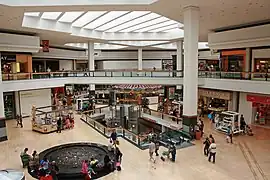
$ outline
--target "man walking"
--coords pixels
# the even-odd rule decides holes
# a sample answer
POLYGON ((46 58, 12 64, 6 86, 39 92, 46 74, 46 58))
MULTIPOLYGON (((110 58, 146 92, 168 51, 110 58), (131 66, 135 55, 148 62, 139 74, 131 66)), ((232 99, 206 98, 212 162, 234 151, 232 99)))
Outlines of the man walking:
POLYGON ((154 159, 153 155, 156 149, 156 146, 154 142, 152 140, 149 146, 149 155, 151 161, 152 159, 155 164, 155 157, 154 159))
POLYGON ((216 151, 216 145, 215 141, 213 141, 210 146, 209 149, 209 156, 208 160, 210 163, 213 156, 213 163, 215 163, 216 151))

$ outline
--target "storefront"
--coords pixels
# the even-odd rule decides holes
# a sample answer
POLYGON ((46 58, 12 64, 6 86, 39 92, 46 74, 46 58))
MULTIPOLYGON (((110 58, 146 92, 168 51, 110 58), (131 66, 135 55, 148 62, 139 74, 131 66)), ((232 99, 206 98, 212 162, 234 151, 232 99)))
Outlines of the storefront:
POLYGON ((235 50, 227 51, 229 50, 225 50, 221 52, 221 71, 230 72, 240 72, 245 71, 246 55, 246 50, 235 50))
POLYGON ((232 96, 233 98, 232 92, 224 91, 218 91, 206 89, 199 89, 198 92, 198 96, 199 98, 198 103, 200 112, 203 108, 207 113, 212 111, 216 112, 220 112, 234 109, 233 105, 232 96))
POLYGON ((247 94, 246 97, 246 101, 251 102, 252 104, 250 111, 252 112, 251 118, 251 122, 252 124, 256 124, 270 126, 270 96, 253 94, 247 94))
POLYGON ((3 93, 4 103, 4 110, 5 116, 7 120, 13 119, 17 118, 16 117, 15 96, 14 92, 5 92, 3 93))
POLYGON ((219 66, 220 64, 219 62, 221 61, 217 60, 199 60, 198 70, 199 69, 201 71, 218 71, 220 70, 219 66))
POLYGON ((3 79, 23 79, 28 77, 27 74, 22 74, 19 76, 12 75, 12 74, 19 73, 27 73, 32 72, 32 55, 30 54, 24 54, 8 53, 4 52, 2 53, 1 54, 1 66, 3 75, 3 79))

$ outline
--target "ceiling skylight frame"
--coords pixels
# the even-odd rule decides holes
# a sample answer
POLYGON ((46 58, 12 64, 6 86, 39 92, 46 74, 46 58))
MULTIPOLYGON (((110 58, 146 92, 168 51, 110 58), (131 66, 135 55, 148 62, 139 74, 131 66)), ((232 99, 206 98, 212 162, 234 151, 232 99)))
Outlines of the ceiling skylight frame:
POLYGON ((128 22, 141 17, 147 14, 150 14, 150 11, 134 11, 130 12, 116 19, 101 26, 96 29, 98 31, 103 31, 105 32, 113 28, 128 22))
POLYGON ((42 16, 41 17, 42 19, 53 20, 57 20, 58 18, 62 13, 63 12, 43 12, 42 16))
POLYGON ((125 29, 119 32, 134 32, 132 31, 136 32, 136 30, 142 29, 147 27, 151 27, 151 26, 164 22, 169 21, 171 20, 163 16, 159 17, 155 19, 148 21, 145 22, 129 28, 125 29))
POLYGON ((64 12, 64 14, 60 17, 58 21, 61 22, 67 23, 71 23, 77 19, 78 18, 86 12, 83 11, 74 11, 70 12, 64 12))
POLYGON ((177 25, 178 23, 178 22, 171 20, 161 23, 156 24, 152 26, 147 27, 140 29, 139 29, 134 32, 141 32, 139 33, 145 32, 149 32, 149 31, 164 27, 173 25, 177 25))
POLYGON ((41 13, 39 12, 25 12, 24 15, 26 16, 35 17, 39 17, 41 13))
POLYGON ((89 11, 87 12, 77 19, 72 24, 73 27, 77 27, 81 28, 87 25, 96 19, 102 16, 106 13, 108 12, 106 11, 89 11))
POLYGON ((172 24, 174 25, 166 26, 159 28, 147 31, 150 32, 157 32, 155 33, 159 32, 163 32, 170 29, 179 28, 179 25, 177 24, 172 24))
POLYGON ((106 31, 109 32, 119 32, 125 29, 138 25, 147 21, 148 21, 161 17, 161 15, 154 13, 150 13, 135 19, 127 22, 125 23, 108 30, 106 31))
POLYGON ((105 14, 104 14, 98 18, 91 22, 82 28, 89 29, 95 29, 101 26, 118 18, 119 18, 124 15, 130 12, 128 11, 110 11, 105 14))

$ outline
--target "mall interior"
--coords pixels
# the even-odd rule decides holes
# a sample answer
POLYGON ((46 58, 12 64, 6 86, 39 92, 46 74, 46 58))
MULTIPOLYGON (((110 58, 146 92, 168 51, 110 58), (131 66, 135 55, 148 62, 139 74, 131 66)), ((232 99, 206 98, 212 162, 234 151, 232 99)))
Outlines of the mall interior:
POLYGON ((0 156, 0 180, 24 180, 52 178, 61 180, 78 179, 130 180, 145 179, 218 180, 270 180, 270 15, 269 11, 270 1, 264 0, 224 0, 203 2, 199 0, 105 0, 101 1, 93 0, 62 1, 58 0, 23 1, 1 0, 0 5, 0 156), (213 165, 204 154, 204 143, 211 133, 214 138, 212 142, 216 144, 216 161, 213 165), (159 148, 159 155, 154 163, 148 159, 152 141, 159 148), (83 164, 87 164, 87 159, 95 172, 82 173, 83 164), (110 164, 117 170, 120 163, 122 171, 107 171, 110 164), (45 170, 44 159, 48 159, 50 168, 45 170), (99 163, 93 167, 91 158, 96 158, 99 163), (115 152, 108 149, 113 140, 115 152), (171 159, 164 159, 166 152, 172 155, 171 159), (55 162, 59 168, 55 174, 53 168, 55 162), (173 157, 172 148, 176 149, 176 161, 173 157), (104 156, 111 158, 110 163, 106 164, 104 156), (226 142, 231 135, 233 143, 226 142), (115 131, 117 135, 117 140, 112 139, 115 131), (35 150, 38 154, 38 158, 31 153, 35 150), (118 161, 118 152, 123 155, 118 161), (23 150, 28 147, 28 152, 23 150))

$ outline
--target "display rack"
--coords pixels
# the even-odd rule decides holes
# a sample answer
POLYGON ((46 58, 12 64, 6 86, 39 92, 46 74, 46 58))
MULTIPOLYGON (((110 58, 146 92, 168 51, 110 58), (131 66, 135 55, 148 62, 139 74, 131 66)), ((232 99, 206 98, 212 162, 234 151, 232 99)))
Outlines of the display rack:
POLYGON ((226 133, 228 129, 228 128, 230 125, 233 133, 233 134, 237 134, 241 132, 243 130, 240 130, 240 122, 239 113, 231 111, 225 111, 220 113, 218 118, 215 119, 217 119, 216 126, 216 130, 226 133))

